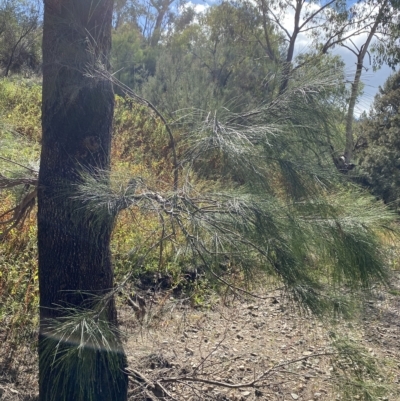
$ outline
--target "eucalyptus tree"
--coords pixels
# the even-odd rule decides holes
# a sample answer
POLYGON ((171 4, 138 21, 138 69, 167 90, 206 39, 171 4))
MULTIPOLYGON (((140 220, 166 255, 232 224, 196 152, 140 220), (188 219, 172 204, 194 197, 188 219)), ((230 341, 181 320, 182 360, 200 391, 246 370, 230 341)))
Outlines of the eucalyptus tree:
POLYGON ((80 213, 81 206, 73 198, 83 168, 96 180, 96 170, 109 170, 114 97, 111 81, 98 76, 94 77, 91 72, 94 68, 106 71, 109 67, 113 0, 84 1, 80 0, 46 0, 44 6, 42 126, 43 130, 42 147, 38 185, 38 233, 40 312, 39 357, 39 401, 67 400, 86 401, 127 400, 126 358, 115 330, 117 319, 113 295, 113 274, 109 244, 114 218, 112 214, 100 221, 87 211, 83 217, 80 213))
POLYGON ((370 50, 375 50, 374 64, 374 68, 377 69, 386 61, 394 67, 396 55, 390 51, 398 41, 399 35, 397 31, 398 23, 400 14, 398 1, 384 0, 376 2, 368 0, 354 4, 347 12, 347 18, 343 20, 338 21, 326 30, 323 39, 322 50, 325 54, 333 46, 338 45, 350 51, 356 58, 356 68, 353 80, 351 82, 349 101, 346 118, 346 142, 344 152, 345 164, 350 165, 353 156, 354 144, 353 126, 355 105, 360 91, 361 77, 363 69, 368 70, 365 64, 365 59, 368 54, 369 58, 369 65, 371 65, 371 59, 370 50))
POLYGON ((124 23, 128 23, 139 28, 141 33, 151 47, 155 47, 159 42, 165 28, 183 11, 185 0, 116 0, 114 11, 113 25, 116 30, 124 23))
MULTIPOLYGON (((127 24, 138 29, 140 25, 140 21, 147 12, 146 3, 140 0, 115 0, 113 15, 113 26, 114 30, 118 31, 119 27, 125 24, 127 24)), ((143 34, 145 32, 140 32, 143 34)))
POLYGON ((307 34, 314 34, 318 35, 318 32, 326 28, 329 23, 326 17, 326 13, 332 13, 342 19, 343 13, 346 13, 346 2, 342 0, 331 0, 324 2, 308 2, 304 0, 294 0, 274 1, 258 0, 257 3, 260 10, 264 32, 265 46, 266 52, 269 57, 276 62, 283 63, 282 80, 280 88, 281 94, 287 87, 289 82, 298 43, 300 36, 307 34), (285 44, 284 54, 277 53, 273 46, 274 41, 271 35, 271 24, 276 30, 281 33, 285 44))
POLYGON ((294 72, 308 63, 296 61, 295 56, 299 41, 304 44, 301 40, 301 35, 309 36, 314 41, 314 54, 326 54, 338 46, 346 48, 356 56, 356 72, 351 83, 349 102, 346 115, 346 141, 344 152, 345 166, 350 168, 354 143, 352 128, 356 101, 360 91, 361 76, 365 58, 375 37, 377 43, 375 47, 379 52, 380 56, 376 58, 375 68, 383 61, 388 61, 393 63, 396 58, 395 44, 397 39, 398 1, 384 0, 380 1, 366 0, 349 5, 344 0, 331 0, 324 2, 310 2, 303 0, 267 1, 259 0, 258 4, 263 18, 266 54, 276 62, 283 63, 280 91, 284 91, 295 76, 294 72), (272 41, 267 23, 271 23, 278 32, 282 33, 286 44, 283 57, 272 50, 271 45, 272 41), (355 42, 359 43, 361 39, 362 44, 357 46, 355 42))
POLYGON ((152 28, 152 32, 151 36, 150 41, 151 46, 153 47, 157 45, 161 37, 161 32, 163 23, 171 6, 175 0, 149 0, 150 4, 151 4, 155 11, 155 19, 154 24, 152 28))

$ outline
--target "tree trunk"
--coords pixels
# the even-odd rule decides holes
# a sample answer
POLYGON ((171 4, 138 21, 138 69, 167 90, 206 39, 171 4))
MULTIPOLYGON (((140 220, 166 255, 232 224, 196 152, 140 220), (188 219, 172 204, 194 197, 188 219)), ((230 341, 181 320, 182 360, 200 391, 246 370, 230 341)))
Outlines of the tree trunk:
POLYGON ((155 4, 155 2, 152 3, 155 8, 156 8, 157 12, 157 16, 153 32, 150 41, 150 45, 153 47, 157 46, 157 45, 160 40, 161 36, 162 24, 171 4, 172 4, 173 0, 162 0, 159 4, 155 4))
POLYGON ((368 35, 366 42, 361 47, 357 55, 356 73, 351 86, 351 91, 349 105, 346 120, 346 141, 344 155, 346 165, 351 165, 351 162, 353 154, 354 142, 352 125, 353 127, 354 111, 358 94, 364 60, 370 44, 377 30, 382 18, 387 1, 384 1, 380 8, 378 15, 368 35))
POLYGON ((283 94, 287 88, 289 83, 291 71, 292 71, 292 64, 294 52, 294 48, 298 33, 297 28, 298 27, 296 27, 290 40, 287 56, 286 61, 283 66, 282 71, 282 80, 279 91, 279 94, 283 94))
POLYGON ((167 9, 163 8, 161 8, 158 12, 158 13, 154 29, 151 38, 150 43, 152 47, 158 46, 157 45, 161 37, 161 29, 162 23, 166 13, 167 9))
POLYGON ((351 85, 351 92, 348 110, 346 118, 346 139, 344 155, 344 160, 346 164, 350 163, 352 158, 354 145, 353 132, 352 128, 354 116, 354 111, 358 93, 361 76, 363 64, 363 60, 360 60, 360 56, 359 54, 356 70, 355 76, 354 80, 351 85))
POLYGON ((289 45, 286 58, 286 62, 283 66, 282 75, 282 80, 279 91, 279 94, 282 94, 287 88, 289 81, 292 68, 292 63, 294 54, 294 50, 296 42, 300 29, 300 18, 302 7, 302 1, 297 0, 296 3, 294 21, 294 29, 289 41, 289 45))
POLYGON ((38 237, 40 304, 39 371, 40 401, 66 400, 83 401, 123 401, 127 399, 126 358, 117 335, 113 329, 117 323, 114 300, 110 293, 113 287, 113 275, 109 246, 114 217, 107 213, 98 215, 73 198, 82 179, 82 171, 97 179, 98 172, 109 170, 114 96, 111 83, 95 74, 96 69, 109 67, 113 0, 46 0, 44 14, 43 53, 42 149, 38 188, 38 237), (74 319, 77 329, 68 331, 67 323, 74 319), (108 335, 107 341, 101 342, 101 333, 108 335), (103 299, 108 294, 108 301, 103 299))

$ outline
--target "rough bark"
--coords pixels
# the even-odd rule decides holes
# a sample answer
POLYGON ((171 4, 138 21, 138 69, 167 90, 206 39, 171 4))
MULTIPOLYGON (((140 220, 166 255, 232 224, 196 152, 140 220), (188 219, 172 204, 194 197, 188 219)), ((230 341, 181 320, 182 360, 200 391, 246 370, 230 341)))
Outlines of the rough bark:
MULTIPOLYGON (((69 362, 67 375, 64 370, 62 356, 80 345, 70 341, 63 341, 54 334, 53 323, 65 317, 67 308, 83 311, 94 307, 94 298, 108 294, 113 287, 113 275, 109 244, 114 217, 106 214, 101 218, 83 207, 73 197, 82 178, 82 170, 94 175, 109 168, 114 96, 111 83, 90 73, 95 69, 107 68, 111 44, 111 29, 113 0, 45 0, 43 47, 43 91, 42 118, 43 136, 38 191, 38 233, 40 308, 39 371, 40 401, 61 400, 88 401, 122 401, 127 399, 127 377, 124 371, 126 359, 118 338, 110 340, 113 344, 112 349, 105 349, 93 343, 81 344, 80 356, 69 362), (87 386, 81 375, 86 375, 87 386)), ((109 297, 98 317, 116 326, 117 318, 113 297, 109 297)))

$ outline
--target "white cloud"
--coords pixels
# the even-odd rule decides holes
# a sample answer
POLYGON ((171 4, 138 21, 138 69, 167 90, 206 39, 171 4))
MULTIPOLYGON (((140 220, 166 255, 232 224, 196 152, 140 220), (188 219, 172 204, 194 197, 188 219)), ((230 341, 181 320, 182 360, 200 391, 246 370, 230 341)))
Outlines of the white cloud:
POLYGON ((203 4, 194 3, 191 1, 187 1, 189 2, 184 3, 183 7, 186 8, 193 8, 196 12, 197 13, 203 13, 209 6, 209 5, 205 3, 203 4))

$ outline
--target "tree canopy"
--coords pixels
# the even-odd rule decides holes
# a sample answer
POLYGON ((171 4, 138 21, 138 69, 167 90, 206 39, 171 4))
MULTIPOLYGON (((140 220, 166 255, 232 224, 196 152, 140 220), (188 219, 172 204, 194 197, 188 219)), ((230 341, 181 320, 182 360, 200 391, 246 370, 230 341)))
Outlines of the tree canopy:
POLYGON ((374 193, 386 202, 398 208, 399 204, 400 191, 399 156, 400 148, 399 135, 400 123, 399 118, 400 96, 400 73, 397 72, 389 78, 376 96, 373 106, 368 116, 364 116, 361 121, 359 129, 362 133, 358 140, 360 148, 358 154, 361 174, 374 193))

